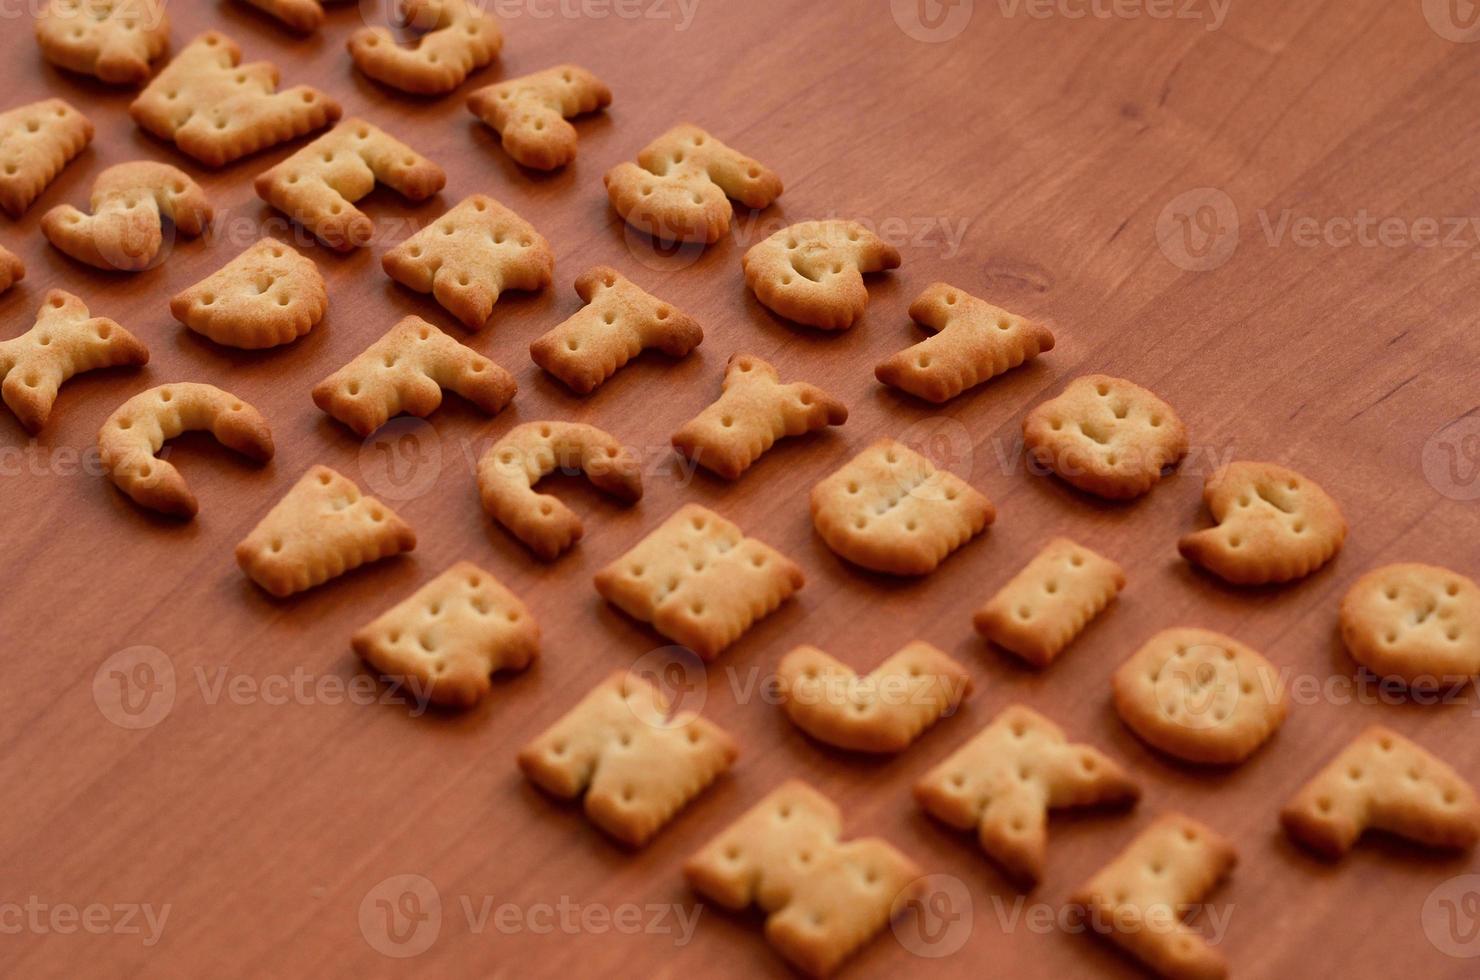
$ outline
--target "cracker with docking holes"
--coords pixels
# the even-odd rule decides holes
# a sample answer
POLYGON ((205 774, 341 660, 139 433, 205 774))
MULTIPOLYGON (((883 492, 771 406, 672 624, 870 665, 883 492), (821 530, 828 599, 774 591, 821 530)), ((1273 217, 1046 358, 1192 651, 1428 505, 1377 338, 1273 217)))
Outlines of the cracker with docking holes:
POLYGON ((724 730, 696 713, 670 717, 668 700, 659 688, 630 672, 613 672, 573 708, 518 752, 518 766, 530 780, 555 797, 571 800, 584 794, 583 807, 589 819, 607 834, 632 847, 643 846, 684 807, 730 767, 739 753, 735 742, 724 730))
POLYGON ((282 242, 265 237, 211 275, 173 297, 169 305, 173 316, 190 329, 222 345, 251 350, 287 344, 310 332, 326 313, 328 300, 325 283, 314 262, 282 242))
POLYGON ((741 260, 748 285, 762 304, 785 319, 827 330, 846 329, 863 316, 869 299, 863 275, 898 268, 901 262, 899 251, 857 222, 840 220, 803 222, 783 229, 751 247, 741 260))
POLYGON ((1469 850, 1480 837, 1480 804, 1472 787, 1448 764, 1420 746, 1384 726, 1370 726, 1309 781, 1282 810, 1280 820, 1288 835, 1324 856, 1335 860, 1350 851, 1367 829, 1381 830, 1435 848, 1469 850))
POLYGON ((1010 705, 989 724, 922 777, 914 786, 914 798, 925 811, 953 828, 976 831, 983 850, 1018 883, 1031 889, 1042 879, 1046 861, 1049 810, 1136 803, 1141 790, 1120 765, 1090 745, 1069 742, 1063 730, 1050 720, 1023 705, 1010 705))
POLYGON ((402 47, 386 27, 364 27, 349 37, 348 50, 355 65, 369 77, 401 91, 421 95, 442 95, 458 87, 471 72, 486 66, 498 56, 503 44, 502 32, 494 17, 484 12, 481 0, 398 0, 398 15, 403 25, 419 35, 410 47, 402 47))
POLYGON ((947 556, 986 528, 995 518, 995 509, 989 499, 949 471, 938 470, 927 458, 890 438, 878 440, 812 489, 810 500, 813 523, 825 543, 838 555, 863 568, 894 575, 924 575, 934 570, 947 556))
POLYGON ((223 445, 259 463, 272 459, 275 448, 267 422, 256 408, 212 384, 177 382, 146 390, 125 401, 105 422, 97 434, 101 464, 114 484, 141 506, 172 516, 191 518, 198 512, 198 503, 183 477, 171 462, 155 456, 166 441, 188 431, 208 431, 223 445))
POLYGON ((1183 557, 1235 585, 1254 585, 1288 582, 1309 575, 1333 558, 1342 546, 1348 528, 1338 505, 1321 487, 1302 475, 1274 464, 1242 461, 1227 464, 1208 476, 1203 497, 1217 526, 1183 536, 1177 546, 1183 557))
POLYGON ((169 43, 169 23, 164 0, 49 0, 35 21, 36 37, 44 58, 53 64, 68 70, 92 76, 113 85, 139 85, 148 79, 151 61, 163 54, 169 43))
POLYGON ((1360 578, 1345 595, 1340 609, 1341 636, 1353 659, 1378 675, 1416 686, 1450 685, 1480 674, 1480 586, 1473 580, 1443 567, 1414 563, 1399 563, 1376 568, 1360 578))
POLYGON ((279 598, 310 589, 362 565, 415 549, 416 534, 398 515, 375 498, 362 495, 356 483, 325 465, 313 465, 236 547, 236 560, 245 573, 266 591, 279 598))
POLYGON ((91 215, 66 204, 52 208, 41 219, 41 230, 54 246, 76 260, 100 269, 122 271, 141 271, 157 263, 165 246, 163 221, 169 221, 177 232, 192 238, 201 235, 213 216, 213 209, 199 185, 184 172, 168 164, 149 161, 136 161, 108 167, 96 178, 90 201, 91 215))
POLYGON ((0 343, 0 396, 29 433, 37 433, 49 416, 62 383, 77 374, 108 367, 146 364, 150 358, 147 346, 110 318, 92 317, 84 301, 59 289, 46 294, 33 327, 24 334, 0 343))
POLYGON ((524 423, 510 430, 483 455, 478 464, 478 482, 483 509, 543 560, 553 560, 581 539, 585 529, 579 516, 556 497, 532 489, 544 477, 555 472, 582 472, 593 485, 625 504, 634 503, 642 497, 641 465, 636 453, 599 428, 581 423, 549 421, 524 423))
POLYGON ((539 655, 540 629, 524 603, 492 575, 469 561, 459 561, 359 630, 351 638, 354 651, 381 675, 404 682, 413 692, 439 704, 471 708, 490 692, 493 672, 523 670, 539 655))
POLYGON ((799 779, 784 782, 692 856, 684 865, 684 873, 693 890, 727 908, 739 911, 755 904, 766 914, 765 937, 793 966, 812 976, 825 976, 884 928, 898 908, 913 895, 922 871, 915 863, 883 839, 869 837, 843 841, 841 812, 833 802, 799 779))
POLYGON ((292 29, 304 33, 308 33, 318 30, 323 24, 325 17, 324 3, 337 0, 245 0, 246 3, 263 11, 292 29))
POLYGON ((702 506, 691 504, 681 507, 630 550, 595 575, 595 587, 604 598, 634 618, 652 625, 659 633, 687 647, 705 660, 713 659, 754 624, 772 612, 804 585, 804 574, 794 562, 762 542, 745 536, 738 526, 702 506))
POLYGON ((578 134, 568 119, 603 109, 613 101, 610 89, 592 73, 576 65, 565 64, 477 89, 469 96, 468 109, 500 135, 504 150, 522 166, 540 170, 554 170, 569 164, 577 155, 578 134))
POLYGON ((47 99, 0 113, 0 205, 10 217, 17 218, 29 208, 51 182, 92 140, 95 128, 88 119, 62 99, 47 99))
POLYGON ((624 162, 606 173, 604 180, 613 208, 633 227, 661 241, 713 244, 729 230, 733 216, 732 198, 757 211, 770 206, 783 191, 781 177, 751 158, 742 155, 698 127, 686 124, 677 126, 655 140, 639 153, 637 163, 624 162))
POLYGON ((431 197, 445 187, 446 175, 440 167, 390 135, 363 120, 352 117, 256 178, 254 187, 261 198, 307 228, 323 243, 342 252, 367 244, 375 234, 372 219, 353 206, 382 182, 415 203, 431 197))
POLYGON ((217 31, 205 32, 180 51, 131 104, 129 113, 140 126, 157 137, 174 143, 181 151, 207 165, 217 167, 324 127, 341 116, 339 103, 318 90, 304 84, 278 92, 279 72, 277 66, 265 61, 241 65, 242 51, 235 41, 217 31))
POLYGON ((677 431, 671 441, 678 453, 726 479, 735 480, 780 438, 800 435, 847 422, 848 407, 818 387, 800 381, 782 384, 776 368, 752 354, 737 353, 729 359, 720 398, 677 431))
POLYGON ((474 331, 483 327, 504 289, 539 290, 551 284, 555 257, 546 239, 516 213, 486 195, 474 193, 434 222, 383 255, 382 267, 392 279, 418 292, 433 294, 436 301, 474 331))
POLYGON ((1008 312, 948 284, 937 282, 928 287, 909 307, 909 316, 934 335, 882 361, 874 371, 879 381, 930 402, 941 404, 980 384, 1021 365, 1054 347, 1054 334, 1042 324, 1008 312))
POLYGON ((807 645, 798 646, 784 656, 776 669, 785 712, 794 724, 816 740, 840 748, 869 753, 900 753, 940 718, 953 715, 972 688, 970 676, 961 665, 931 644, 913 641, 863 676, 818 648, 807 645))
POLYGON ((1122 566, 1063 537, 1052 540, 973 616, 977 632, 1035 667, 1046 668, 1117 595, 1126 584, 1122 566))
POLYGON ((696 320, 646 292, 612 268, 597 265, 577 279, 574 287, 587 306, 531 343, 530 354, 535 363, 579 394, 588 394, 646 349, 656 349, 673 358, 683 358, 703 341, 703 331, 696 320))
POLYGON ((357 357, 315 386, 311 394, 316 405, 363 437, 373 432, 393 416, 404 413, 423 418, 441 406, 444 389, 459 394, 490 415, 496 415, 512 400, 518 387, 513 377, 497 364, 418 317, 408 315, 357 357))
POLYGON ((1257 651, 1227 636, 1204 629, 1176 628, 1158 632, 1120 667, 1111 680, 1115 706, 1124 723, 1143 740, 1163 752, 1189 762, 1212 765, 1235 765, 1252 756, 1280 727, 1287 713, 1287 698, 1280 672, 1257 651))
POLYGON ((1183 921, 1183 915, 1203 901, 1237 864, 1237 852, 1229 840, 1195 820, 1176 812, 1160 817, 1082 887, 1069 902, 1086 913, 1090 926, 1166 980, 1220 980, 1228 975, 1226 959, 1197 932, 1183 921))
POLYGON ((21 259, 4 247, 0 245, 0 295, 7 291, 24 278, 25 274, 25 266, 21 259))

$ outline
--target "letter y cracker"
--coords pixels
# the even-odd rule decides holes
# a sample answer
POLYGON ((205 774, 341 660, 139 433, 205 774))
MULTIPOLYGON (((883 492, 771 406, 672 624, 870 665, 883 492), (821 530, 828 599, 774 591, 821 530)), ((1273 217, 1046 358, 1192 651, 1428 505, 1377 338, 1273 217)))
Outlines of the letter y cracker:
POLYGON ((61 99, 47 99, 0 113, 0 205, 10 217, 17 218, 25 212, 63 168, 91 142, 95 129, 88 119, 61 99))
POLYGON ((1121 566, 1066 538, 1056 538, 974 615, 976 631, 1035 667, 1044 668, 1115 598, 1126 583, 1121 566))
POLYGON ((611 90, 592 73, 576 65, 566 64, 477 89, 468 99, 468 109, 501 135, 503 149, 520 164, 533 169, 552 170, 565 166, 576 157, 578 133, 567 119, 606 108, 612 101, 611 90))
POLYGON ((830 220, 800 223, 777 232, 745 252, 742 262, 747 283, 761 303, 785 319, 827 330, 847 329, 864 314, 869 297, 862 275, 897 268, 902 261, 898 251, 862 225, 852 221, 830 220))
POLYGON ((163 53, 169 42, 169 22, 165 12, 165 0, 50 0, 36 20, 36 36, 44 57, 50 62, 68 70, 96 77, 110 85, 137 85, 148 79, 151 61, 163 53))

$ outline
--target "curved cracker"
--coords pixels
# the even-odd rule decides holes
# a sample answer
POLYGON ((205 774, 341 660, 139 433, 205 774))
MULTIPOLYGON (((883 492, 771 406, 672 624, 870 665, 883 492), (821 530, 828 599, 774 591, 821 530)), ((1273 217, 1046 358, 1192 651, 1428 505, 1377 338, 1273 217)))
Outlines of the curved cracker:
POLYGON ((213 215, 213 209, 199 185, 184 172, 168 164, 149 161, 136 161, 108 167, 96 179, 90 201, 91 215, 65 203, 50 210, 41 219, 42 232, 54 246, 74 259, 103 270, 140 271, 153 266, 164 246, 163 221, 169 220, 178 232, 192 238, 202 234, 213 215))
POLYGON ((204 279, 174 296, 169 304, 173 316, 190 329, 221 345, 251 350, 287 344, 310 332, 326 313, 328 302, 326 287, 315 263, 288 245, 265 237, 204 279))
POLYGON ((1126 585, 1122 566, 1063 537, 1054 539, 976 613, 973 620, 976 631, 1035 667, 1047 667, 1118 594, 1126 585))
POLYGON ((574 64, 566 64, 480 88, 471 93, 467 104, 471 112, 500 134, 503 148, 519 164, 533 169, 554 170, 569 164, 577 155, 578 135, 568 119, 603 109, 613 101, 610 89, 592 73, 574 64))
POLYGON ((95 130, 90 120, 61 99, 47 99, 0 113, 0 206, 13 218, 17 218, 28 209, 50 183, 92 140, 95 130))
POLYGON ((899 251, 857 222, 834 220, 801 223, 781 230, 749 249, 742 260, 747 283, 761 303, 783 318, 822 329, 834 330, 847 329, 864 314, 869 296, 862 275, 897 268, 901 263, 899 251))
POLYGON ((1340 615, 1341 636, 1353 659, 1380 676, 1419 686, 1452 684, 1480 674, 1480 585, 1471 579, 1443 567, 1414 563, 1397 563, 1374 569, 1355 582, 1342 600, 1340 615))
POLYGON ((324 0, 245 0, 245 2, 267 13, 292 29, 304 33, 308 33, 318 30, 325 20, 324 0))
POLYGON ((254 407, 211 384, 182 382, 162 385, 133 396, 111 414, 97 433, 101 463, 113 483, 140 505, 168 515, 189 518, 198 512, 198 504, 183 476, 171 462, 155 457, 166 441, 188 431, 208 431, 223 445, 259 463, 271 459, 275 450, 268 423, 254 407))
POLYGON ((169 22, 165 9, 165 0, 49 0, 35 22, 36 36, 44 58, 51 63, 68 70, 93 76, 113 85, 138 85, 149 78, 150 63, 164 52, 169 43, 169 22))
POLYGON ((347 46, 354 64, 369 77, 405 92, 424 95, 443 94, 457 88, 471 72, 490 64, 498 55, 504 42, 497 20, 466 0, 399 0, 399 14, 407 27, 421 33, 412 47, 402 47, 385 27, 364 27, 350 36, 347 46))
POLYGON ((25 277, 25 265, 21 259, 4 247, 0 245, 0 294, 6 292, 25 277))

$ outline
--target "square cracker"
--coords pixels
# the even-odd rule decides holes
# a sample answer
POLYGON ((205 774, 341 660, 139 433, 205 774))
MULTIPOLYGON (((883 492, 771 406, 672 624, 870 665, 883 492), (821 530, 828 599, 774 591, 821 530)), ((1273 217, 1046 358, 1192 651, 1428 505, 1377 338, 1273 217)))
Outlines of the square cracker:
POLYGON ((1049 542, 1042 551, 976 613, 973 621, 977 632, 1036 667, 1046 667, 1113 600, 1125 584, 1124 572, 1118 564, 1062 536, 1049 542))

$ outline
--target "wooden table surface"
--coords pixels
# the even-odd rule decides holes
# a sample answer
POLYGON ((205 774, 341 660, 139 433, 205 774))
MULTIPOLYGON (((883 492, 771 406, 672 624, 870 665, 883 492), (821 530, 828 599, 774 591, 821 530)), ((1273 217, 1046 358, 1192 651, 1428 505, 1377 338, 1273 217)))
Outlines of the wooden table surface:
POLYGON ((35 440, 1 411, 0 634, 8 709, 0 720, 0 952, 7 975, 787 976, 754 915, 701 909, 679 873, 684 858, 786 777, 802 777, 842 805, 848 835, 883 835, 935 876, 925 911, 864 947, 846 975, 1127 976, 1139 970, 1106 944, 1054 924, 1067 895, 1159 813, 1181 809, 1233 838, 1242 862, 1199 921, 1241 976, 1474 976, 1478 861, 1372 840, 1337 865, 1314 861, 1280 834, 1276 811, 1330 754, 1375 721, 1412 735, 1480 782, 1476 691, 1428 705, 1361 683, 1334 630, 1339 597, 1365 569, 1409 559, 1480 573, 1480 234, 1479 50, 1442 2, 1179 0, 1174 4, 828 2, 518 0, 501 4, 504 57, 445 99, 411 99, 356 73, 343 46, 363 15, 341 5, 318 36, 298 38, 234 1, 173 4, 173 49, 208 27, 325 91, 446 167, 447 190, 417 207, 382 189, 365 201, 380 240, 348 256, 314 246, 253 195, 252 179, 302 142, 208 172, 129 121, 130 97, 44 65, 21 3, 7 8, 1 70, 8 105, 61 95, 94 120, 98 138, 0 239, 25 259, 28 278, 0 300, 6 338, 27 329, 46 289, 63 286, 147 341, 151 363, 73 379, 35 440), (797 560, 808 585, 699 677, 705 712, 741 742, 741 761, 642 852, 628 853, 520 777, 513 755, 600 680, 666 644, 598 599, 591 575, 686 501, 709 506, 797 560), (910 785, 1011 702, 1029 704, 1125 763, 1146 789, 1137 809, 1054 818, 1046 881, 1024 897, 978 850, 916 809, 910 785), (527 601, 543 629, 543 658, 467 714, 420 713, 385 696, 348 648, 352 631, 459 558, 482 564, 527 601), (1293 686, 1289 722, 1258 756, 1234 771, 1200 771, 1157 756, 1121 726, 1109 702, 1109 675, 1147 636, 1175 624, 1221 629, 1266 653, 1293 686), (998 523, 927 578, 898 582, 845 566, 812 531, 805 496, 815 482, 885 433, 926 448, 997 503, 998 523), (937 644, 968 666, 978 688, 965 707, 895 759, 862 759, 809 742, 764 695, 764 680, 791 645, 811 642, 863 669, 916 638, 937 644), (1026 470, 1019 437, 1023 413, 1080 373, 1130 377, 1171 401, 1190 428, 1193 456, 1139 502, 1110 506, 1026 470), (1175 538, 1205 524, 1202 477, 1231 457, 1297 467, 1341 501, 1352 533, 1334 565, 1287 589, 1230 589, 1182 563, 1175 538), (608 205, 600 175, 676 122, 693 121, 781 173, 787 193, 707 251, 665 254, 630 234, 608 205), (517 422, 550 418, 595 422, 644 455, 646 497, 623 510, 574 477, 549 483, 584 516, 588 536, 561 560, 542 565, 480 511, 473 472, 478 454, 517 422), (155 519, 113 489, 90 454, 100 422, 130 394, 169 380, 212 381, 257 405, 270 420, 279 452, 260 469, 197 435, 170 447, 203 507, 190 524, 155 519), (394 507, 419 533, 417 550, 280 602, 237 570, 232 548, 311 463, 330 464, 394 507), (492 421, 459 399, 362 442, 314 407, 308 390, 410 312, 430 319, 514 372, 521 391, 492 421), (473 191, 494 195, 540 228, 558 255, 553 289, 504 299, 478 334, 382 274, 380 253, 473 191), (103 167, 139 157, 176 163, 201 180, 217 209, 216 229, 141 275, 106 275, 69 261, 40 236, 40 215, 60 202, 83 203, 103 167), (905 315, 912 297, 938 279, 1055 325, 1058 347, 1033 364, 937 409, 878 385, 872 365, 922 336, 905 315), (739 259, 749 244, 792 221, 831 216, 865 219, 903 251, 903 268, 871 281, 868 315, 850 331, 825 335, 775 319, 745 290, 739 259), (610 264, 703 323, 706 342, 682 363, 646 355, 588 398, 574 397, 530 363, 528 342, 580 308, 570 283, 595 264, 610 264), (170 318, 167 299, 254 242, 262 227, 311 254, 330 284, 328 317, 297 344, 259 354, 214 347, 170 318), (852 408, 846 427, 781 444, 733 485, 675 465, 669 434, 717 396, 726 358, 743 349, 834 392, 852 408), (972 634, 970 613, 1053 535, 1067 534, 1123 563, 1130 583, 1117 604, 1047 672, 1028 672, 972 634), (580 158, 557 175, 523 173, 463 106, 472 87, 570 60, 591 68, 616 91, 611 111, 579 123, 580 158))

